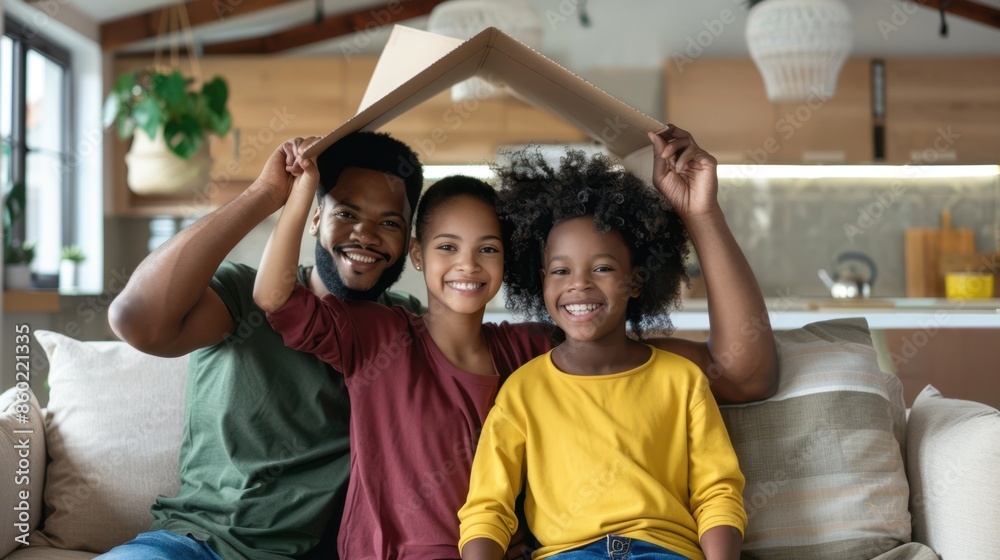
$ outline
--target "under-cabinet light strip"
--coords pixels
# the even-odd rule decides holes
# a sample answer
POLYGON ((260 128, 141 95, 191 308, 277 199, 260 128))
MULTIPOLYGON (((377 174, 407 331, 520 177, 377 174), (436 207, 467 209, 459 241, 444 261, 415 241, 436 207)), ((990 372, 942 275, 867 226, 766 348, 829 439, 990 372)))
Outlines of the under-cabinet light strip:
MULTIPOLYGON (((718 166, 718 177, 725 179, 776 179, 869 178, 906 179, 987 177, 1000 175, 1000 165, 924 165, 897 166, 887 165, 741 165, 723 164, 718 166)), ((493 173, 488 165, 428 165, 424 167, 425 179, 432 181, 451 175, 461 174, 481 179, 492 179, 493 173)))

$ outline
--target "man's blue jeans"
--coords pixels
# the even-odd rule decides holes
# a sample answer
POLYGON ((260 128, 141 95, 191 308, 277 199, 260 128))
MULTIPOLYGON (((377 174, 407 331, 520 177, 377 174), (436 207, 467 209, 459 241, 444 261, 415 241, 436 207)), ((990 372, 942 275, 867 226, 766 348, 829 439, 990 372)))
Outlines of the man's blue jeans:
POLYGON ((579 548, 554 555, 550 558, 561 560, 687 560, 686 558, 668 549, 643 541, 615 535, 608 535, 604 538, 579 548))
POLYGON ((136 538, 113 549, 97 558, 104 560, 222 560, 206 543, 167 531, 160 531, 141 533, 136 538))

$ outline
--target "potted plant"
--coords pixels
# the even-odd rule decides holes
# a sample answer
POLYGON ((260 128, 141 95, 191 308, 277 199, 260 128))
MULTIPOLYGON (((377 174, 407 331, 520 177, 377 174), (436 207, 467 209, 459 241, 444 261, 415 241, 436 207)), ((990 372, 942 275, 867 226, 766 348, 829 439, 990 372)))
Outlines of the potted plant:
POLYGON ((86 255, 78 245, 69 245, 63 247, 61 251, 61 256, 59 280, 59 286, 60 290, 69 291, 73 291, 78 288, 79 276, 79 265, 86 260, 86 255))
POLYGON ((32 273, 30 267, 35 255, 34 245, 30 243, 25 243, 18 246, 13 246, 5 243, 4 252, 4 283, 5 289, 20 290, 31 288, 32 273))
POLYGON ((6 289, 28 289, 31 284, 31 271, 30 267, 35 255, 35 249, 32 243, 19 242, 15 243, 13 236, 14 225, 20 222, 24 215, 26 192, 24 182, 19 182, 14 184, 3 200, 3 229, 4 251, 4 285, 6 289))
POLYGON ((115 125, 119 138, 133 138, 132 146, 126 157, 129 187, 138 194, 172 194, 189 192, 204 187, 210 181, 211 158, 208 152, 207 134, 225 135, 231 127, 231 116, 227 108, 228 89, 225 81, 218 76, 203 84, 200 89, 192 87, 194 81, 186 78, 178 71, 163 72, 153 70, 144 72, 130 72, 119 75, 104 105, 104 126, 115 125))

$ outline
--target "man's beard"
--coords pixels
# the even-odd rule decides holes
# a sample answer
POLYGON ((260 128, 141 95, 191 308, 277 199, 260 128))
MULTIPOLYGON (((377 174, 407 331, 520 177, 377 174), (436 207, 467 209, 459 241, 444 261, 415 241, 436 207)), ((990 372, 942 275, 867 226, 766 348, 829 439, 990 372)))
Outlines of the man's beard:
POLYGON ((405 256, 401 256, 396 262, 384 270, 374 286, 366 290, 358 290, 352 289, 345 285, 331 253, 325 249, 317 239, 315 250, 315 269, 327 290, 337 297, 347 301, 375 301, 379 296, 399 279, 405 267, 405 256))

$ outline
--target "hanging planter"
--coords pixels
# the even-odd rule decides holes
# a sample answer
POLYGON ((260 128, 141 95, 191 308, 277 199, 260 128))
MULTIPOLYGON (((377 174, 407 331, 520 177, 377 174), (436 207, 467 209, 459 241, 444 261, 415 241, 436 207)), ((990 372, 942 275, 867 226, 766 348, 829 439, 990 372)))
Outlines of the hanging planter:
POLYGON ((130 150, 125 157, 127 168, 127 184, 132 191, 140 195, 182 194, 200 190, 207 186, 211 179, 212 160, 207 142, 202 141, 200 148, 187 158, 183 158, 170 148, 164 139, 163 128, 156 130, 156 136, 152 138, 142 129, 135 129, 130 150))
POLYGON ((773 102, 797 102, 815 98, 829 98, 834 95, 838 76, 850 50, 853 36, 851 14, 842 0, 752 0, 746 27, 746 39, 750 53, 764 80, 768 97, 773 102))
POLYGON ((218 77, 206 83, 198 90, 188 89, 193 80, 184 78, 178 70, 167 73, 153 71, 144 74, 126 73, 119 76, 105 103, 104 116, 106 126, 116 125, 119 138, 133 138, 132 147, 126 157, 129 189, 141 195, 185 194, 204 187, 209 183, 212 163, 208 150, 207 134, 225 135, 231 127, 231 117, 226 106, 228 91, 225 81, 218 77))

